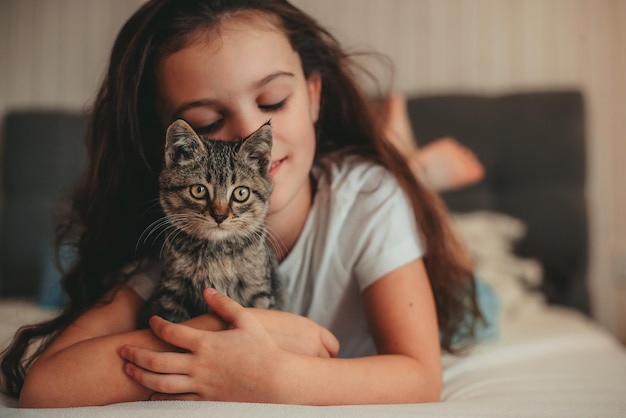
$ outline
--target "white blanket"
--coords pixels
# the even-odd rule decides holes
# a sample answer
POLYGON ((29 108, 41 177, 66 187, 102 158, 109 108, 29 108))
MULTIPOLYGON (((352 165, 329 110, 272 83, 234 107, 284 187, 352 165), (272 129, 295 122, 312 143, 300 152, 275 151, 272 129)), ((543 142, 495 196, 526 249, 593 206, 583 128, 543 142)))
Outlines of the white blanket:
MULTIPOLYGON (((445 357, 444 386, 441 402, 421 405, 396 405, 317 407, 212 402, 137 402, 100 407, 34 410, 16 410, 14 401, 4 398, 0 410, 0 417, 150 417, 248 417, 388 417, 540 416, 557 417, 626 417, 626 352, 621 344, 594 323, 576 313, 562 309, 544 307, 527 311, 524 315, 517 315, 513 318, 503 316, 499 341, 479 345, 468 355, 461 357, 445 357)), ((3 319, 0 329, 0 341, 6 344, 18 325, 45 317, 47 313, 29 303, 3 300, 0 304, 0 315, 3 319)))

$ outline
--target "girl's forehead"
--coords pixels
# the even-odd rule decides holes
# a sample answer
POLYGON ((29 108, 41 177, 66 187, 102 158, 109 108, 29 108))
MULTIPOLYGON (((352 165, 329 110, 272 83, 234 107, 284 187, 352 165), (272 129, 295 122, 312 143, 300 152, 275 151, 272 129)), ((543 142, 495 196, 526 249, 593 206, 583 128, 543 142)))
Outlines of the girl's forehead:
POLYGON ((179 55, 181 51, 193 49, 205 56, 207 60, 211 56, 217 56, 222 59, 229 55, 248 54, 251 58, 259 54, 271 52, 273 56, 280 52, 291 54, 295 53, 285 32, 274 17, 258 12, 240 12, 236 14, 222 17, 218 23, 206 28, 200 28, 185 37, 176 49, 167 53, 158 60, 157 66, 161 67, 174 56, 179 55))
POLYGON ((170 72, 176 67, 180 70, 190 69, 189 66, 202 68, 205 73, 219 74, 236 68, 236 73, 254 73, 255 69, 261 71, 263 66, 280 66, 300 64, 298 54, 293 49, 287 37, 282 30, 263 21, 246 19, 228 19, 211 29, 197 32, 178 50, 167 55, 159 62, 157 72, 163 75, 163 71, 170 72))
POLYGON ((203 43, 207 46, 220 47, 223 43, 223 37, 236 37, 240 33, 252 34, 259 37, 269 34, 279 35, 287 41, 287 37, 278 20, 275 16, 265 13, 257 11, 243 11, 221 17, 218 23, 209 27, 199 28, 188 36, 182 47, 188 46, 195 43, 203 43))

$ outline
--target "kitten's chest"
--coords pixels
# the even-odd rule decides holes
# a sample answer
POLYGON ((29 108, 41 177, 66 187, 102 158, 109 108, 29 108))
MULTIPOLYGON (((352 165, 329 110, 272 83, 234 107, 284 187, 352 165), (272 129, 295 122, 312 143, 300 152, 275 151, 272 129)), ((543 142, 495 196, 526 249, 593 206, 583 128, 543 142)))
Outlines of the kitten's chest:
POLYGON ((267 256, 267 247, 263 245, 256 245, 243 248, 227 249, 223 247, 215 247, 208 245, 196 249, 180 248, 170 245, 166 245, 163 262, 166 277, 187 280, 202 285, 213 285, 223 282, 239 281, 247 276, 264 275, 268 261, 267 256))

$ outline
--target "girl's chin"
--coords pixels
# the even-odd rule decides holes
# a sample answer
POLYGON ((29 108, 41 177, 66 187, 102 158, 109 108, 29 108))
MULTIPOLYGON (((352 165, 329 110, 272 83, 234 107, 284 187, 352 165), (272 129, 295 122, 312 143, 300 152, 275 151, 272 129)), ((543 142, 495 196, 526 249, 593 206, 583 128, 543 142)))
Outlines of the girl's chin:
POLYGON ((271 218, 271 217, 280 213, 288 206, 289 199, 285 195, 280 193, 280 188, 279 190, 275 187, 270 197, 268 212, 267 213, 267 217, 271 218))

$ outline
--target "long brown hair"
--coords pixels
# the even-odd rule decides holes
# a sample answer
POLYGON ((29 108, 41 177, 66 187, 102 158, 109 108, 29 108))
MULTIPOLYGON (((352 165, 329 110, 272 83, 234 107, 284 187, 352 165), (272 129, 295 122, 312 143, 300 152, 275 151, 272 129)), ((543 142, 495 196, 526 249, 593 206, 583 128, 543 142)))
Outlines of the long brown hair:
POLYGON ((2 391, 13 396, 19 396, 27 369, 53 338, 127 277, 119 274, 120 269, 132 261, 153 256, 156 251, 148 244, 138 245, 140 235, 146 226, 162 215, 157 203, 157 178, 161 167, 164 133, 155 111, 156 94, 155 69, 161 58, 184 47, 198 31, 214 28, 226 16, 244 12, 264 15, 285 33, 301 60, 305 77, 318 72, 322 79, 322 93, 319 119, 316 125, 318 156, 338 150, 357 152, 386 166, 397 178, 410 197, 427 250, 424 259, 434 294, 443 350, 453 351, 452 337, 460 332, 471 333, 474 318, 480 317, 475 295, 470 263, 462 247, 450 229, 445 209, 439 199, 416 180, 404 159, 383 136, 382 121, 369 97, 356 82, 356 72, 360 69, 331 34, 310 17, 284 0, 152 0, 143 5, 122 28, 112 49, 108 71, 97 96, 91 113, 86 140, 88 163, 74 194, 70 215, 58 225, 57 244, 75 246, 78 256, 76 263, 64 275, 63 286, 69 297, 69 302, 61 313, 50 321, 21 328, 3 355, 1 366, 4 379, 2 391))

